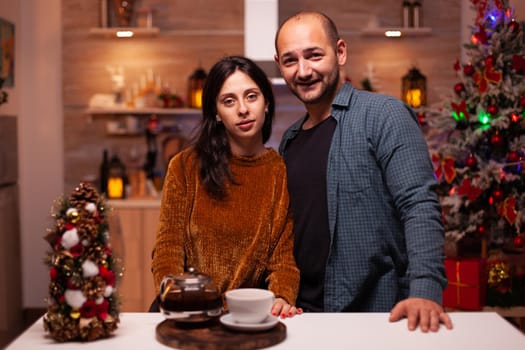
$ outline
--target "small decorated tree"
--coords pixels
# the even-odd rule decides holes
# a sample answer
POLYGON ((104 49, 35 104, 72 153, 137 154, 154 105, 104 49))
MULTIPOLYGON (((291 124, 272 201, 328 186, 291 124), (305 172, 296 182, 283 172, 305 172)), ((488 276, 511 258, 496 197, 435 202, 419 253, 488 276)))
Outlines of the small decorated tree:
POLYGON ((119 320, 119 301, 116 292, 116 283, 118 259, 114 257, 110 243, 110 229, 107 218, 108 209, 104 201, 91 184, 81 183, 68 198, 61 197, 55 203, 52 214, 55 221, 54 229, 49 229, 45 238, 53 249, 47 254, 46 263, 49 267, 50 281, 47 313, 44 317, 44 327, 56 341, 89 341, 109 336, 117 327, 119 320))
POLYGON ((515 284, 510 288, 514 276, 507 261, 503 258, 506 254, 524 254, 525 236, 522 224, 525 219, 525 75, 525 47, 522 26, 515 19, 508 0, 471 0, 477 15, 472 28, 471 42, 465 44, 469 58, 467 62, 456 62, 454 66, 458 79, 449 95, 437 106, 427 110, 427 121, 431 128, 428 137, 439 185, 438 190, 444 210, 443 214, 447 241, 470 242, 463 245, 464 251, 488 259, 488 304, 507 305, 515 303, 509 300, 512 292, 520 293, 515 284))

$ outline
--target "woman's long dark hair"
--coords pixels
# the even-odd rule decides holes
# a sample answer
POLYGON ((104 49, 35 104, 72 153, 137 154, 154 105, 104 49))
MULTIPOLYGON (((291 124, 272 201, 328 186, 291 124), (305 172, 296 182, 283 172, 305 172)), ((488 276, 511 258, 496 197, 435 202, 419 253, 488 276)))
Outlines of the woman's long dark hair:
POLYGON ((226 182, 234 183, 233 176, 230 169, 231 149, 224 125, 216 120, 217 111, 217 101, 218 95, 226 79, 238 70, 246 74, 257 84, 263 95, 268 106, 262 130, 263 143, 267 142, 271 134, 275 105, 273 92, 271 84, 264 71, 249 59, 241 56, 229 56, 218 61, 211 69, 208 75, 203 89, 202 106, 203 117, 195 146, 196 153, 199 160, 199 175, 205 189, 213 198, 222 199, 226 196, 226 182))

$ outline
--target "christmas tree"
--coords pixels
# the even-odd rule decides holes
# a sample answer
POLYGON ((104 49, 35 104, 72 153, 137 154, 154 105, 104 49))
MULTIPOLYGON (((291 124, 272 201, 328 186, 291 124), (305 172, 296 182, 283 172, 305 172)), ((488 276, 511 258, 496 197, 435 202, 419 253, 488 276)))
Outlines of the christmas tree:
MULTIPOLYGON (((525 242, 525 230, 520 228, 525 219, 525 136, 525 51, 523 29, 513 16, 513 11, 507 0, 470 0, 477 14, 472 29, 471 42, 464 44, 470 61, 454 63, 458 79, 451 92, 438 107, 429 108, 426 112, 427 121, 431 128, 428 138, 437 177, 439 182, 438 190, 443 208, 443 217, 446 233, 446 240, 470 242, 471 251, 462 251, 488 258, 495 253, 523 254, 525 242)), ((512 273, 503 260, 494 260, 488 272, 488 285, 497 287, 499 292, 507 292, 512 273)))
POLYGON ((52 214, 55 224, 45 237, 52 249, 47 255, 46 262, 49 267, 50 281, 49 287, 48 310, 44 318, 44 326, 54 340, 62 342, 76 340, 87 341, 107 337, 116 329, 119 321, 119 302, 116 293, 116 277, 120 274, 116 272, 119 260, 114 257, 110 243, 109 227, 107 217, 108 208, 93 186, 82 182, 68 198, 60 197, 55 203, 52 214))

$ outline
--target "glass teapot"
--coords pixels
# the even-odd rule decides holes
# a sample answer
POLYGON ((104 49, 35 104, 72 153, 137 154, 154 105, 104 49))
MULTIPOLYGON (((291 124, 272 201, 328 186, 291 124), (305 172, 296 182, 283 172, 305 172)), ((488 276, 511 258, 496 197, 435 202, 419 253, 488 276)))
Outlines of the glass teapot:
POLYGON ((175 275, 166 275, 160 285, 159 299, 160 303, 160 310, 166 318, 172 319, 178 322, 194 323, 203 322, 213 319, 221 315, 222 311, 222 299, 216 287, 209 276, 202 273, 196 272, 194 268, 190 267, 187 272, 175 275))

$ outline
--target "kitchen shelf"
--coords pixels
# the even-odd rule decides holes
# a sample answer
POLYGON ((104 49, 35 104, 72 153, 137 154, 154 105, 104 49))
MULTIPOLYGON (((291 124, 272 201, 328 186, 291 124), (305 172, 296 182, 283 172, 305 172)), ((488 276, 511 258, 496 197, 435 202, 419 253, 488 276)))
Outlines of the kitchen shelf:
POLYGON ((147 116, 154 115, 188 115, 201 116, 201 110, 196 108, 159 108, 153 107, 149 108, 135 108, 115 107, 113 108, 90 108, 86 109, 85 113, 91 115, 131 115, 138 116, 142 115, 147 116))
POLYGON ((100 27, 90 28, 89 33, 90 35, 100 37, 112 37, 117 38, 117 32, 133 32, 133 37, 145 37, 158 36, 161 30, 157 27, 100 27))
MULTIPOLYGON (((430 36, 432 32, 432 28, 428 27, 420 27, 416 28, 408 27, 376 27, 372 28, 366 28, 361 31, 362 36, 366 36, 387 37, 385 33, 389 31, 394 32, 401 32, 401 36, 398 37, 409 37, 426 36, 430 36)), ((391 37, 396 39, 396 36, 391 37)))

